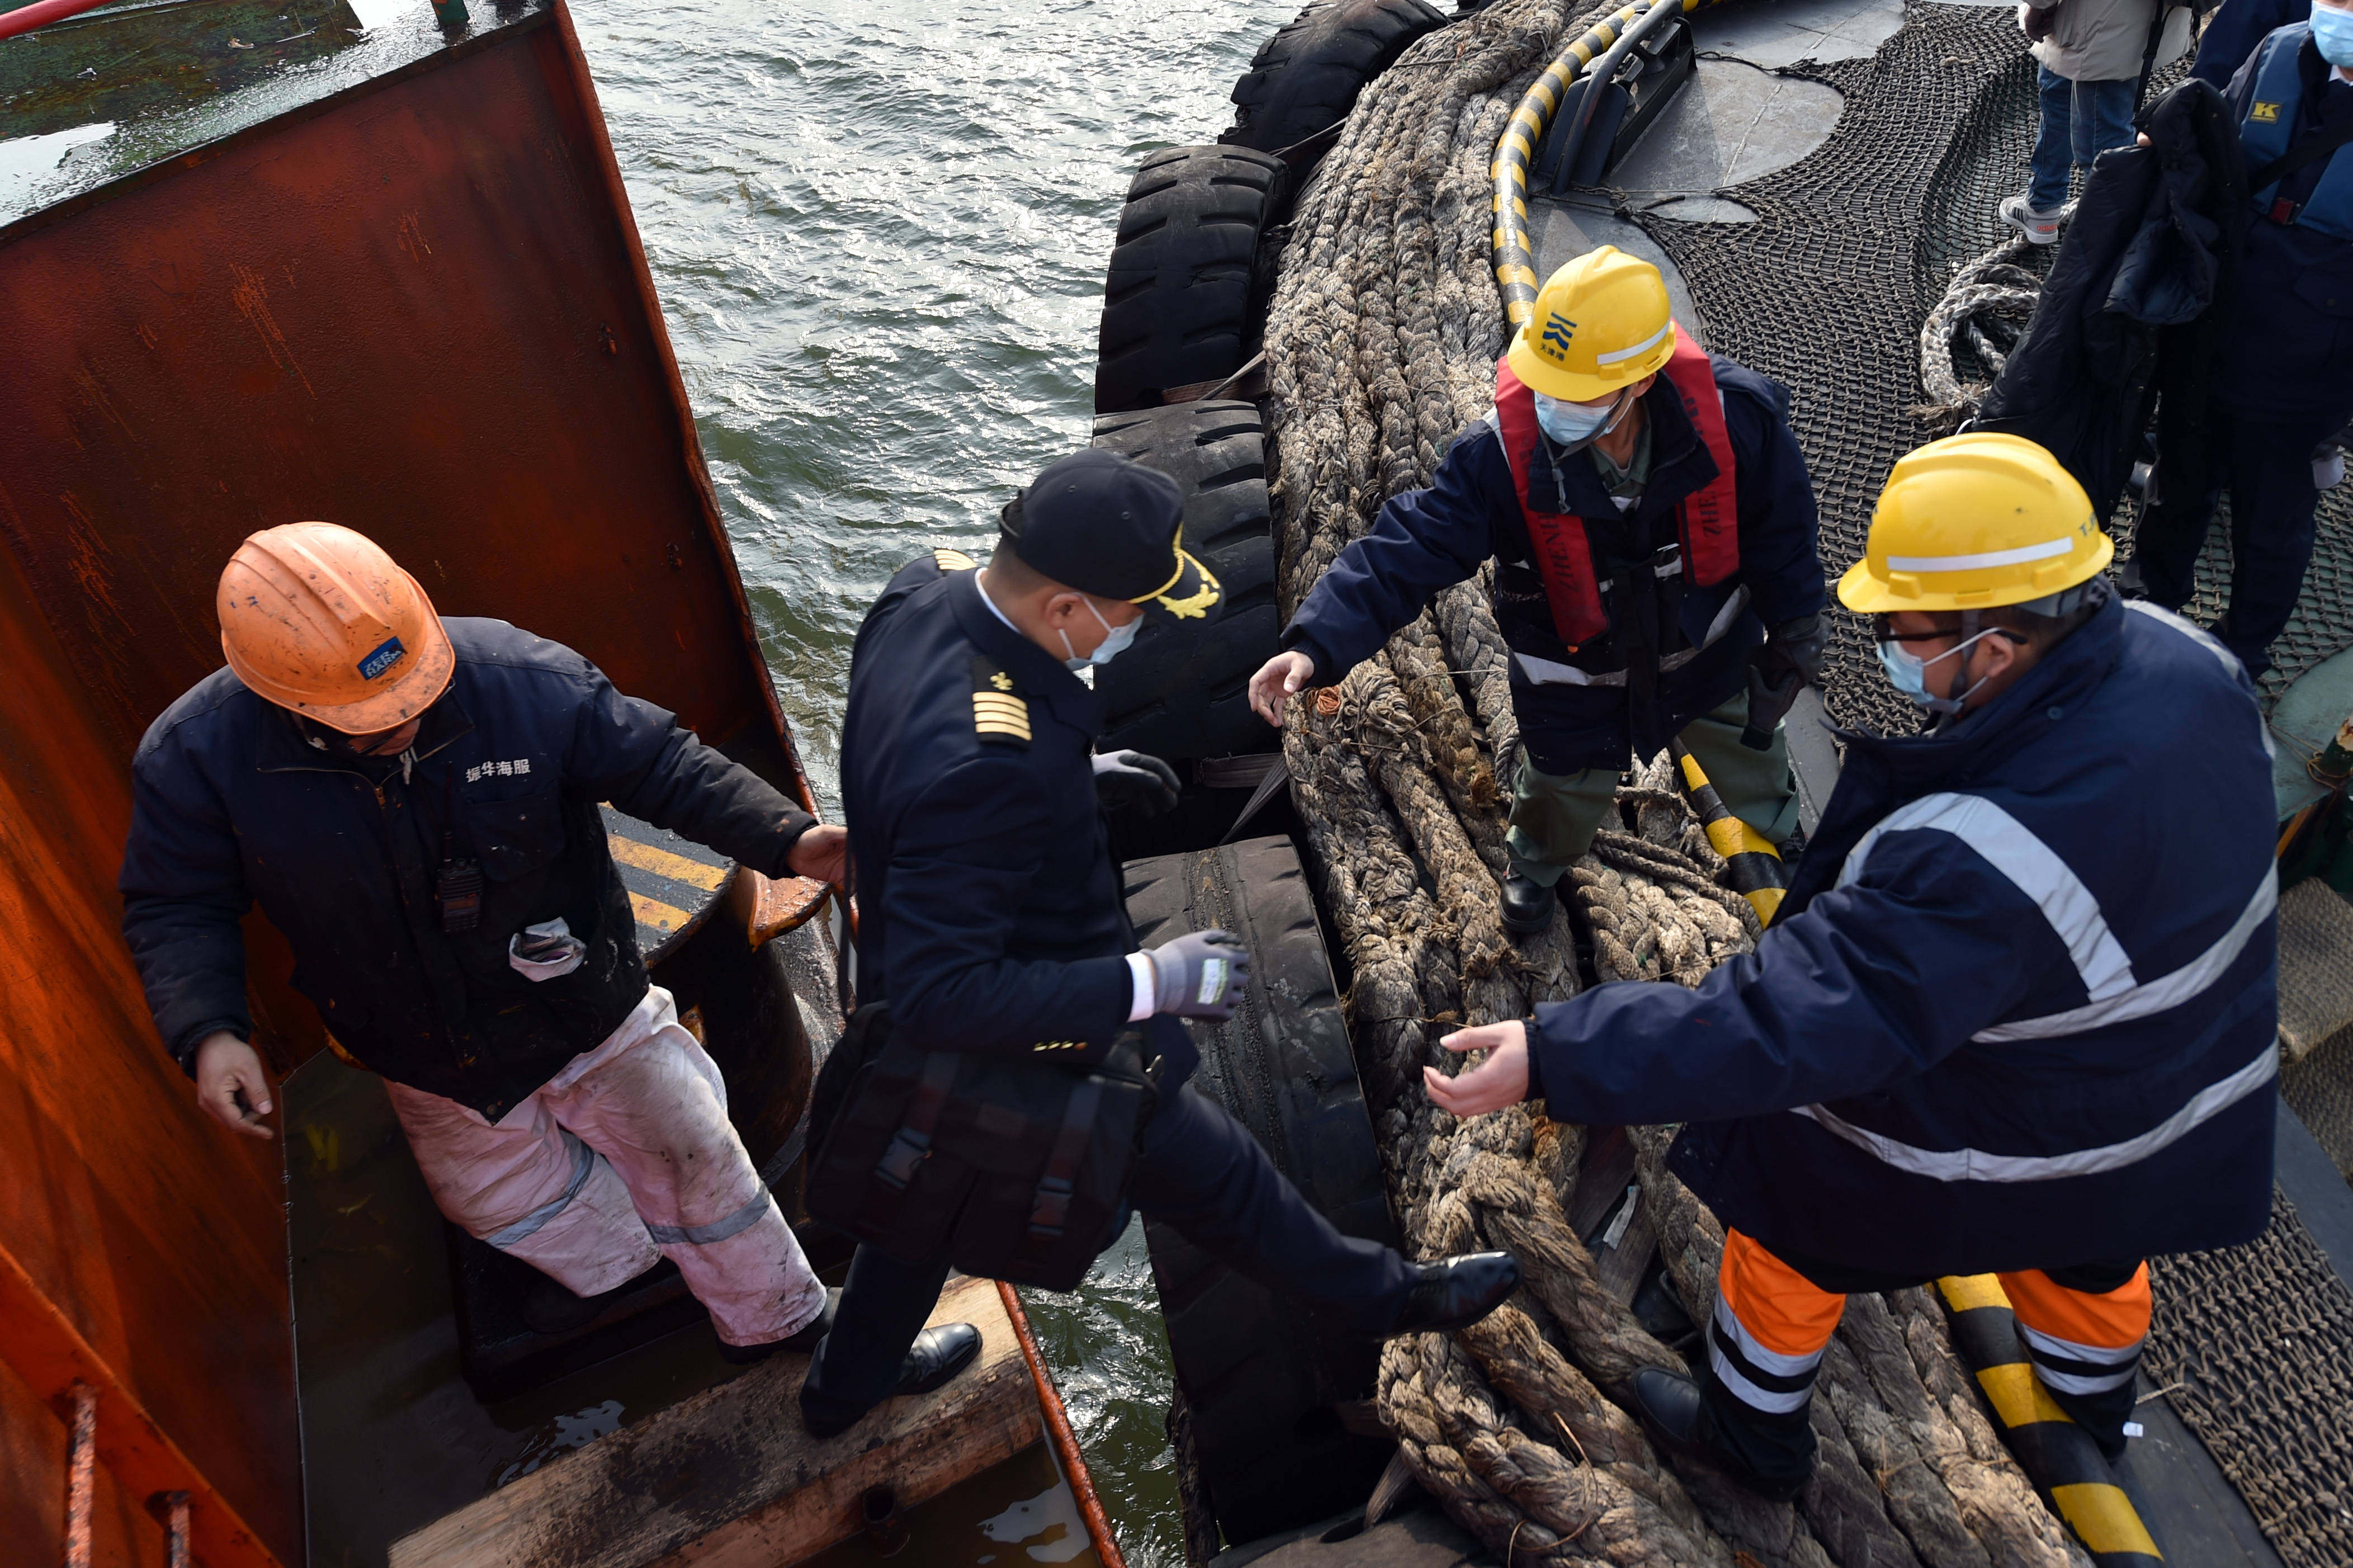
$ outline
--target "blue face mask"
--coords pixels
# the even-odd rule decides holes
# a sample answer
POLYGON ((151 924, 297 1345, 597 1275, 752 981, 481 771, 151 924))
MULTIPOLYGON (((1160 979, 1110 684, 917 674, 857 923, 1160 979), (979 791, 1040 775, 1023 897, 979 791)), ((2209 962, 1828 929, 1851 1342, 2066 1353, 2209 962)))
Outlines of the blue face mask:
POLYGON ((2315 1, 2311 8, 2310 24, 2312 35, 2317 51, 2330 65, 2340 68, 2353 68, 2353 13, 2315 1))
POLYGON ((1535 415, 1540 428, 1551 441, 1573 450, 1586 446, 1615 426, 1631 400, 1621 397, 1598 408, 1534 394, 1535 415))
POLYGON ((1077 657, 1065 631, 1061 634, 1067 652, 1066 666, 1074 670, 1106 664, 1132 645, 1140 629, 1144 617, 1140 616, 1121 626, 1113 627, 1103 617, 1091 600, 1082 600, 1107 634, 1090 656, 1077 657))
POLYGON ((1937 713, 1957 713, 1978 687, 1973 685, 1957 698, 1942 698, 1930 695, 1926 683, 1927 665, 1964 656, 1971 645, 1994 632, 1989 627, 1930 660, 1910 653, 1902 642, 1892 640, 1880 641, 1875 647, 1883 670, 1894 688, 1917 704, 1937 713))

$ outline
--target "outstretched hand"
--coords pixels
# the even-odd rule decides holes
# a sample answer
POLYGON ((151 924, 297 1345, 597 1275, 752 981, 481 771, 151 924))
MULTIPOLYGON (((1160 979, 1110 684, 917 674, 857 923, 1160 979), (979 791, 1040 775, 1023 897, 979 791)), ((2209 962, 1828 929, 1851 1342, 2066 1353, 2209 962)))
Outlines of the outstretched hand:
POLYGON ((1451 1078, 1428 1066, 1424 1069, 1425 1090, 1433 1103, 1459 1118, 1469 1118, 1516 1104, 1526 1099, 1529 1083, 1528 1047, 1525 1023, 1517 1020, 1462 1029, 1444 1037, 1440 1044, 1453 1052, 1489 1051, 1487 1059, 1451 1078))
POLYGON ((804 830, 786 857, 788 868, 796 875, 840 886, 846 872, 847 847, 847 829, 839 825, 818 824, 804 830))
POLYGON ((259 1057, 250 1045, 227 1031, 217 1031, 206 1037, 197 1047, 195 1065, 197 1095, 201 1107, 220 1124, 246 1136, 266 1141, 274 1135, 262 1120, 273 1110, 268 1079, 259 1057))
POLYGON ((1290 649, 1269 659, 1252 678, 1247 689, 1250 707, 1271 724, 1281 727, 1283 702, 1304 688, 1314 675, 1314 660, 1304 653, 1290 649))

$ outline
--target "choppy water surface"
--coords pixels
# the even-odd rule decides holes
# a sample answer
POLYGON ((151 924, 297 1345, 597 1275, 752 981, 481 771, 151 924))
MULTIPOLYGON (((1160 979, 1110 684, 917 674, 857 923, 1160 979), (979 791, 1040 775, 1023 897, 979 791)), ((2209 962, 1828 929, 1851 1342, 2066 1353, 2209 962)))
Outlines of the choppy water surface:
MULTIPOLYGON (((985 550, 998 505, 1039 468, 1087 438, 1102 279, 1122 197, 1136 163, 1152 150, 1210 140, 1231 120, 1228 93, 1260 43, 1295 11, 1300 0, 1215 0, 1208 5, 817 0, 786 5, 735 0, 636 5, 575 0, 575 12, 770 662, 820 794, 831 798, 849 642, 864 609, 895 569, 933 542, 985 550)), ((1166 1438, 1166 1352, 1138 1229, 1072 1298, 1031 1293, 1032 1318, 1060 1379, 1098 1485, 1137 1566, 1181 1563, 1166 1438)))

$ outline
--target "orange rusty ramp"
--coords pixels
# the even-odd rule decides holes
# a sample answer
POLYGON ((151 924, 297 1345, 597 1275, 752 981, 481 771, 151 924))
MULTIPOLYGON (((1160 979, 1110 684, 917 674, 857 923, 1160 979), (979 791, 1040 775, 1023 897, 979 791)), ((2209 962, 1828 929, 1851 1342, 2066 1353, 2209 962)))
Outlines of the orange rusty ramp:
POLYGON ((808 1359, 780 1354, 746 1374, 605 1437, 394 1543, 389 1568, 528 1568, 559 1562, 574 1568, 641 1568, 649 1564, 756 1568, 796 1563, 860 1531, 860 1501, 872 1488, 888 1484, 901 1508, 911 1507, 1042 1441, 1046 1432, 1039 1395, 995 1283, 966 1278, 950 1283, 930 1321, 969 1321, 981 1328, 984 1346, 974 1366, 933 1394, 891 1400, 849 1431, 824 1442, 811 1437, 800 1423, 797 1395, 808 1359))

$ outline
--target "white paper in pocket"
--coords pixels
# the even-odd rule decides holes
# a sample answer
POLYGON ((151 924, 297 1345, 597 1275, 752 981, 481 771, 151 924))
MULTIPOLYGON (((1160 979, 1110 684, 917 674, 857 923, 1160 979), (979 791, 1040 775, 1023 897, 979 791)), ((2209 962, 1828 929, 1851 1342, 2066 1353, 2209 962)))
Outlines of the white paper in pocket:
POLYGON ((512 968, 535 983, 571 974, 585 960, 585 943, 569 932, 567 921, 560 918, 524 928, 510 940, 509 961, 512 968))

